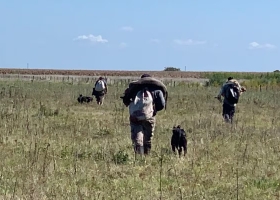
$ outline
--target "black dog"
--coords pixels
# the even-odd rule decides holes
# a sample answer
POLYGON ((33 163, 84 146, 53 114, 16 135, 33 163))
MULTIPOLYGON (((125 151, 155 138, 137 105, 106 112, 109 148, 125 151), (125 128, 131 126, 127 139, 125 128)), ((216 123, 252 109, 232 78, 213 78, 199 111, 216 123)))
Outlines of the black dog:
POLYGON ((183 155, 185 156, 187 152, 187 142, 186 133, 183 128, 182 130, 179 124, 177 127, 174 126, 172 131, 173 133, 171 140, 172 151, 176 154, 176 149, 178 150, 179 156, 180 158, 182 154, 182 152, 183 148, 184 149, 184 153, 183 155))
POLYGON ((81 94, 80 95, 77 100, 78 100, 78 102, 82 104, 83 103, 85 102, 88 103, 94 100, 93 99, 92 97, 84 96, 81 94))

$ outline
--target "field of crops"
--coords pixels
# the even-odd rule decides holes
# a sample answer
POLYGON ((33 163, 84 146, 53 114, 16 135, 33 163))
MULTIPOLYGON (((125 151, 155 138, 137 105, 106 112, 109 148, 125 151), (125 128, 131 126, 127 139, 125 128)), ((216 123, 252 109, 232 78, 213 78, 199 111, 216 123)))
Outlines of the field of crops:
MULTIPOLYGON (((172 71, 123 71, 115 70, 117 71, 103 70, 59 70, 37 69, 8 69, 0 68, 0 74, 17 74, 48 75, 66 75, 87 76, 136 76, 138 77, 147 72, 152 75, 158 77, 184 78, 205 78, 206 74, 212 73, 210 72, 204 72, 172 71)), ((239 74, 260 74, 256 72, 249 72, 245 73, 243 72, 239 74)))
POLYGON ((253 88, 248 90, 242 97, 237 107, 234 125, 225 124, 222 119, 221 112, 222 105, 214 98, 220 87, 206 87, 194 85, 181 84, 177 86, 168 86, 169 96, 167 110, 158 113, 151 155, 145 162, 135 160, 131 142, 127 108, 122 104, 120 97, 127 85, 109 85, 109 89, 103 106, 99 106, 94 102, 87 104, 78 104, 76 100, 79 94, 90 94, 92 90, 92 85, 84 83, 79 84, 12 80, 0 80, 0 117, 1 123, 0 134, 0 199, 107 199, 143 199, 147 200, 162 199, 190 199, 194 200, 209 199, 252 199, 256 200, 273 199, 280 199, 280 170, 279 144, 280 120, 279 88, 271 89, 261 91, 253 88), (186 130, 188 141, 188 155, 181 160, 172 154, 170 144, 172 126, 179 124, 186 130))

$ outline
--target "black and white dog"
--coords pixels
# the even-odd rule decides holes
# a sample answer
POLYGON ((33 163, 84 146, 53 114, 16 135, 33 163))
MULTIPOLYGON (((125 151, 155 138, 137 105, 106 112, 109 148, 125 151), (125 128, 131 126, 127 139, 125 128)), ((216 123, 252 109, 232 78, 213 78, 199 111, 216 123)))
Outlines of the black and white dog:
POLYGON ((92 97, 84 96, 81 94, 80 94, 77 100, 78 100, 79 104, 80 102, 81 104, 85 102, 88 103, 94 100, 93 99, 92 97))
POLYGON ((172 132, 173 133, 171 139, 171 144, 172 150, 176 155, 176 148, 179 154, 179 156, 180 158, 182 154, 182 150, 184 150, 184 151, 183 155, 185 156, 187 152, 187 140, 186 133, 183 128, 182 130, 179 124, 176 128, 174 125, 172 132))

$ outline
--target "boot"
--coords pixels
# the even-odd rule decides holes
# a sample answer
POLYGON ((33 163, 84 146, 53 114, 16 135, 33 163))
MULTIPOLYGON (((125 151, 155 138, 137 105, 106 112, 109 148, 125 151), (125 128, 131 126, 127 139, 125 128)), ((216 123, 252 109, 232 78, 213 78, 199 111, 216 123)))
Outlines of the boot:
POLYGON ((134 149, 135 153, 138 154, 143 155, 144 153, 144 147, 142 146, 136 145, 134 149))
POLYGON ((139 154, 142 155, 144 154, 144 147, 142 146, 140 147, 139 148, 139 154))

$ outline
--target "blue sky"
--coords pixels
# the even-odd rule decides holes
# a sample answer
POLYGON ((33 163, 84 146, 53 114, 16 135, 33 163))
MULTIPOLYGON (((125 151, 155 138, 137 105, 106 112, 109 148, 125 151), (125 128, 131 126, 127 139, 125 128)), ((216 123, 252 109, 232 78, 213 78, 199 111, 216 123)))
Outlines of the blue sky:
POLYGON ((176 67, 185 70, 185 66, 188 71, 272 71, 280 68, 280 58, 279 54, 280 42, 280 1, 274 0, 268 1, 260 0, 256 1, 250 0, 206 0, 202 1, 174 0, 142 0, 138 1, 132 0, 106 0, 102 1, 90 0, 79 1, 69 0, 25 0, 1 0, 0 5, 0 68, 26 68, 28 63, 30 68, 65 69, 116 70, 162 70, 168 66, 176 67))

